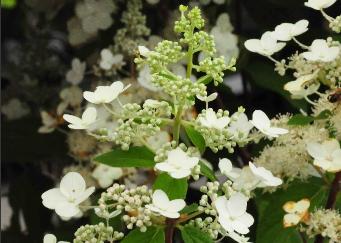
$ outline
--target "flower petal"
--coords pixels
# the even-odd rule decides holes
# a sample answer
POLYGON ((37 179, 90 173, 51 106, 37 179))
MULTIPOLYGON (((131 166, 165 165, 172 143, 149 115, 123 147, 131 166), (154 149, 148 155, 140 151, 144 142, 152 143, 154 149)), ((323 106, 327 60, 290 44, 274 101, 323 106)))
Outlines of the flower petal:
POLYGON ((67 200, 60 190, 59 188, 54 188, 44 192, 41 196, 43 205, 47 208, 51 209, 55 209, 57 205, 66 201, 67 200))

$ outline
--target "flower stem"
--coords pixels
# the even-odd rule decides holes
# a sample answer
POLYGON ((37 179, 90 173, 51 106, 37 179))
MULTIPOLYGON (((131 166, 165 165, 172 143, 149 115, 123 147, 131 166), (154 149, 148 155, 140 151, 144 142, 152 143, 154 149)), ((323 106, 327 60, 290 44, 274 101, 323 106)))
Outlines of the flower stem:
POLYGON ((173 140, 175 140, 178 144, 179 142, 180 133, 181 119, 183 110, 183 106, 181 105, 179 105, 178 110, 176 114, 176 115, 173 128, 173 140))
POLYGON ((186 217, 180 218, 178 219, 176 223, 179 224, 183 222, 185 222, 203 213, 204 212, 198 211, 196 212, 191 214, 186 217))
POLYGON ((165 242, 168 243, 172 243, 173 241, 174 228, 176 220, 176 219, 167 218, 166 220, 165 237, 165 242))
POLYGON ((294 36, 293 39, 301 48, 305 49, 309 49, 309 46, 305 45, 297 40, 294 36))
POLYGON ((335 19, 333 18, 326 13, 325 13, 323 9, 320 10, 324 18, 330 22, 331 22, 335 19))

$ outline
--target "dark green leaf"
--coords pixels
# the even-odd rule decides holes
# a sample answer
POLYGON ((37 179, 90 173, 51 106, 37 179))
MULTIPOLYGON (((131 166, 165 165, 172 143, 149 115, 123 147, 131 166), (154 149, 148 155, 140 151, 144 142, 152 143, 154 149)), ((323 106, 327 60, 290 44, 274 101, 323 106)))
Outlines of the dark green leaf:
POLYGON ((206 148, 204 137, 203 139, 202 135, 191 126, 185 126, 185 129, 187 134, 191 141, 199 150, 202 154, 205 150, 205 146, 206 148))
POLYGON ((155 164, 154 159, 154 155, 151 151, 144 147, 132 147, 127 151, 126 151, 119 149, 112 150, 111 152, 105 153, 96 157, 95 160, 101 163, 114 167, 154 167, 155 164))
POLYGON ((163 228, 149 227, 146 232, 142 232, 137 228, 131 231, 121 242, 122 243, 164 243, 165 241, 165 237, 163 228))
POLYGON ((288 122, 287 124, 290 125, 306 125, 310 123, 314 120, 314 118, 310 116, 305 116, 301 114, 297 114, 293 116, 292 116, 288 122))
POLYGON ((182 228, 181 229, 181 235, 185 243, 213 243, 213 241, 211 237, 209 235, 198 228, 196 227, 188 225, 182 228))
POLYGON ((189 214, 193 212, 197 211, 198 205, 199 204, 194 203, 189 205, 188 205, 179 212, 182 214, 189 214))
POLYGON ((188 178, 177 179, 173 178, 166 173, 163 173, 159 174, 154 183, 153 188, 154 190, 159 189, 163 190, 168 196, 171 200, 174 199, 184 199, 186 196, 188 186, 187 179, 188 178))
POLYGON ((204 162, 200 161, 199 162, 200 168, 200 172, 205 176, 212 181, 216 181, 217 180, 213 170, 208 167, 204 162))
POLYGON ((326 119, 332 115, 332 112, 330 110, 326 109, 327 110, 323 110, 320 114, 315 117, 315 121, 316 120, 326 119))
POLYGON ((210 75, 206 75, 204 76, 200 78, 199 78, 197 82, 200 83, 202 83, 206 85, 210 83, 213 79, 210 75))

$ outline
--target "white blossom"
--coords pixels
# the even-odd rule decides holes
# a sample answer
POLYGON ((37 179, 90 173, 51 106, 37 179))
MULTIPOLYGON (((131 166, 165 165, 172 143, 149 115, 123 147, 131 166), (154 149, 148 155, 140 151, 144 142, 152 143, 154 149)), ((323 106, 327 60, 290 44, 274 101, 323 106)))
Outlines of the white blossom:
POLYGON ((252 172, 259 180, 258 186, 262 187, 267 186, 277 186, 281 185, 283 181, 280 178, 273 176, 273 174, 268 170, 263 167, 257 167, 251 162, 249 162, 249 166, 252 172))
POLYGON ((283 209, 286 213, 283 219, 283 223, 284 227, 290 227, 296 225, 301 221, 305 222, 309 218, 309 214, 308 210, 310 206, 310 202, 309 199, 303 199, 297 202, 291 201, 286 202, 283 206, 283 209))
POLYGON ((72 115, 66 114, 63 115, 63 119, 71 124, 68 125, 69 128, 74 129, 88 129, 92 126, 91 125, 95 123, 97 116, 97 112, 95 108, 93 107, 88 107, 83 113, 81 118, 72 115))
POLYGON ((85 62, 81 62, 78 58, 74 58, 72 61, 71 65, 71 69, 66 73, 66 80, 70 83, 74 85, 76 85, 80 84, 84 77, 84 75, 86 68, 86 64, 85 62))
POLYGON ((312 43, 310 47, 310 50, 301 54, 303 57, 309 61, 313 61, 330 62, 336 59, 339 54, 340 50, 339 46, 335 46, 329 47, 326 41, 326 40, 321 39, 317 39, 312 42, 312 43))
POLYGON ((155 190, 152 196, 152 204, 149 204, 145 206, 147 208, 154 212, 162 215, 168 218, 179 218, 180 216, 179 211, 181 211, 186 205, 185 201, 182 199, 178 199, 170 200, 165 192, 161 190, 155 190))
POLYGON ((148 57, 151 51, 146 47, 144 46, 138 46, 138 50, 141 56, 146 57, 148 57))
POLYGON ((47 191, 43 193, 41 197, 43 205, 48 208, 54 210, 60 216, 64 219, 69 219, 78 215, 82 213, 79 207, 79 205, 87 199, 96 189, 93 187, 86 188, 86 184, 84 179, 79 173, 73 172, 68 172, 62 179, 58 188, 54 188, 47 191))
POLYGON ((160 91, 160 88, 156 87, 151 81, 152 77, 150 71, 150 69, 148 65, 146 65, 139 71, 138 75, 137 80, 140 85, 145 88, 151 91, 155 92, 160 91))
POLYGON ((219 160, 218 166, 222 174, 223 174, 229 178, 233 180, 234 180, 239 177, 241 173, 241 169, 233 167, 232 163, 229 159, 225 158, 219 160))
POLYGON ((336 172, 341 171, 341 150, 339 142, 335 139, 331 139, 326 141, 321 144, 320 143, 312 142, 307 143, 307 150, 310 155, 314 158, 314 160, 313 164, 323 169, 324 170, 331 172, 336 172))
POLYGON ((335 0, 309 0, 303 4, 305 4, 305 6, 312 8, 316 10, 321 10, 325 8, 327 8, 334 4, 337 1, 335 0))
POLYGON ((253 216, 246 212, 248 198, 241 193, 237 192, 238 193, 234 193, 228 200, 224 195, 219 197, 213 202, 216 208, 218 213, 218 220, 222 227, 228 232, 236 232, 242 234, 246 234, 249 232, 249 228, 254 222, 253 216))
POLYGON ((123 173, 123 172, 122 168, 117 167, 113 167, 102 164, 99 164, 94 170, 92 173, 92 177, 93 177, 97 180, 100 187, 102 188, 106 188, 112 185, 113 181, 118 179, 122 177, 123 173))
POLYGON ((177 147, 177 148, 172 150, 168 152, 166 161, 158 163, 155 166, 156 169, 162 171, 169 173, 170 176, 177 179, 183 178, 188 176, 191 174, 191 170, 199 163, 199 158, 197 157, 191 157, 186 154, 181 148, 177 147))
POLYGON ((302 34, 308 30, 307 26, 308 28, 309 23, 308 21, 303 19, 299 21, 294 24, 290 23, 283 23, 275 27, 275 29, 273 33, 273 37, 281 41, 288 41, 292 39, 294 37, 302 34))
POLYGON ((233 179, 233 188, 238 191, 244 191, 249 192, 255 189, 259 184, 259 180, 252 172, 249 166, 244 166, 241 170, 240 174, 237 178, 233 179))
POLYGON ((100 54, 101 56, 101 57, 99 65, 103 70, 110 70, 113 66, 114 65, 121 65, 123 62, 123 55, 119 54, 113 55, 113 53, 108 49, 103 49, 100 54))
POLYGON ((234 137, 237 141, 246 139, 249 134, 250 130, 254 127, 253 126, 245 114, 246 113, 241 113, 235 112, 237 113, 233 114, 231 118, 232 118, 228 128, 229 132, 232 133, 234 137))
POLYGON ((91 103, 96 104, 106 103, 110 103, 114 100, 123 92, 128 88, 131 86, 129 85, 125 87, 124 88, 124 84, 120 81, 115 81, 117 82, 113 82, 110 86, 97 86, 94 92, 86 91, 83 94, 84 98, 91 103))
POLYGON ((200 124, 206 127, 213 128, 220 130, 224 128, 229 124, 230 120, 230 118, 226 116, 225 116, 218 118, 216 114, 213 110, 214 109, 210 108, 206 110, 205 115, 204 117, 201 117, 197 120, 201 123, 200 124))
POLYGON ((207 96, 203 96, 197 95, 195 96, 200 100, 206 102, 210 102, 214 100, 218 97, 218 94, 215 92, 207 96))
MULTIPOLYGON (((57 239, 55 235, 51 234, 46 234, 43 239, 43 243, 57 243, 57 239)), ((58 243, 68 243, 70 242, 62 241, 58 241, 58 243)))
POLYGON ((252 119, 250 121, 259 131, 268 136, 271 138, 276 137, 280 136, 279 135, 288 133, 288 130, 286 129, 276 127, 272 127, 271 124, 270 120, 264 112, 260 110, 256 110, 253 112, 252 119))
POLYGON ((247 49, 252 52, 253 52, 266 56, 270 56, 279 51, 285 47, 286 43, 279 42, 278 43, 276 38, 274 37, 273 32, 267 31, 262 35, 261 39, 253 39, 247 40, 244 44, 246 48, 247 49))
POLYGON ((314 74, 309 74, 301 76, 295 80, 289 82, 284 85, 284 89, 291 93, 293 96, 298 97, 305 97, 312 94, 317 90, 316 87, 317 85, 317 89, 319 87, 319 83, 315 83, 315 82, 312 83, 310 82, 316 78, 316 73, 312 73, 314 74))

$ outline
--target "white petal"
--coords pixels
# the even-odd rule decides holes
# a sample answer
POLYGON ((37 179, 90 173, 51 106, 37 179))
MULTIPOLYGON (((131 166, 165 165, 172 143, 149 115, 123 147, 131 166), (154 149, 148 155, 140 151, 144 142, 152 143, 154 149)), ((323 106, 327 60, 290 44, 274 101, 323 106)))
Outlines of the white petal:
POLYGON ((237 192, 238 193, 234 193, 230 198, 227 203, 227 208, 229 212, 232 217, 239 217, 244 214, 245 214, 247 206, 247 203, 248 199, 244 194, 237 192))
POLYGON ((286 214, 285 216, 284 214, 283 222, 285 227, 288 227, 293 226, 298 224, 301 218, 298 215, 294 214, 286 214))
POLYGON ((172 200, 168 203, 167 210, 171 212, 178 212, 182 210, 186 205, 186 202, 182 199, 176 199, 172 200))
POLYGON ((307 211, 310 206, 310 202, 309 199, 303 199, 299 201, 295 204, 295 210, 300 213, 303 213, 307 211))
POLYGON ((218 164, 219 170, 220 168, 221 173, 226 175, 228 173, 232 171, 232 163, 229 159, 225 158, 221 159, 220 159, 218 164))
POLYGON ((57 239, 55 235, 51 234, 46 234, 43 239, 43 243, 57 243, 57 239))
POLYGON ((111 86, 115 91, 122 92, 122 91, 124 88, 124 86, 122 82, 120 81, 115 81, 117 82, 113 82, 111 85, 111 86))
POLYGON ((58 204, 58 205, 55 210, 58 215, 65 218, 70 218, 75 216, 82 212, 80 210, 76 205, 72 204, 74 203, 65 202, 64 203, 58 204))
POLYGON ((164 191, 157 189, 159 190, 155 190, 152 196, 152 200, 154 205, 157 207, 163 208, 164 207, 169 204, 169 199, 167 195, 164 191))
POLYGON ((234 230, 232 220, 231 222, 230 218, 219 216, 218 219, 218 221, 224 229, 228 232, 233 232, 234 230))
POLYGON ((289 132, 287 129, 274 127, 270 127, 269 129, 268 127, 268 131, 273 134, 280 135, 285 134, 289 132))
POLYGON ((64 114, 63 117, 64 120, 72 124, 77 125, 81 125, 82 123, 82 119, 78 117, 72 115, 66 114, 64 114))
POLYGON ((83 113, 82 116, 82 120, 85 124, 89 125, 95 122, 95 120, 96 122, 97 112, 96 108, 92 107, 87 108, 83 113))
POLYGON ((323 152, 322 147, 320 144, 313 142, 309 142, 311 143, 307 143, 306 147, 307 151, 309 154, 311 156, 316 159, 316 158, 320 158, 324 156, 323 152))
POLYGON ((138 49, 141 56, 148 57, 150 53, 150 51, 147 47, 143 46, 138 46, 138 49))
POLYGON ((179 179, 184 178, 190 175, 191 173, 191 171, 187 169, 179 169, 181 170, 177 170, 169 173, 171 177, 176 178, 174 179, 179 179))
POLYGON ((98 104, 100 103, 97 97, 94 92, 86 91, 82 93, 84 94, 83 95, 84 99, 91 103, 98 104))
POLYGON ((251 123, 258 129, 266 128, 270 127, 270 119, 268 117, 263 111, 259 110, 255 110, 253 113, 251 123))
POLYGON ((86 200, 90 195, 94 193, 95 189, 95 187, 90 187, 88 188, 87 188, 84 192, 79 195, 78 196, 75 202, 77 204, 79 204, 86 200))
POLYGON ((248 50, 252 52, 254 52, 258 53, 260 45, 260 40, 258 39, 251 39, 246 41, 245 41, 244 45, 246 48, 248 50))
POLYGON ((83 178, 79 173, 75 172, 69 172, 63 177, 60 183, 60 189, 63 194, 68 197, 74 198, 78 198, 85 190, 86 186, 85 180, 83 178))
POLYGON ((51 209, 55 209, 57 205, 66 201, 67 200, 60 190, 59 188, 54 188, 44 192, 41 196, 43 205, 48 208, 51 209))
POLYGON ((156 169, 161 171, 170 172, 174 171, 175 170, 174 165, 173 167, 170 163, 166 162, 162 162, 160 163, 156 163, 155 168, 156 169))

